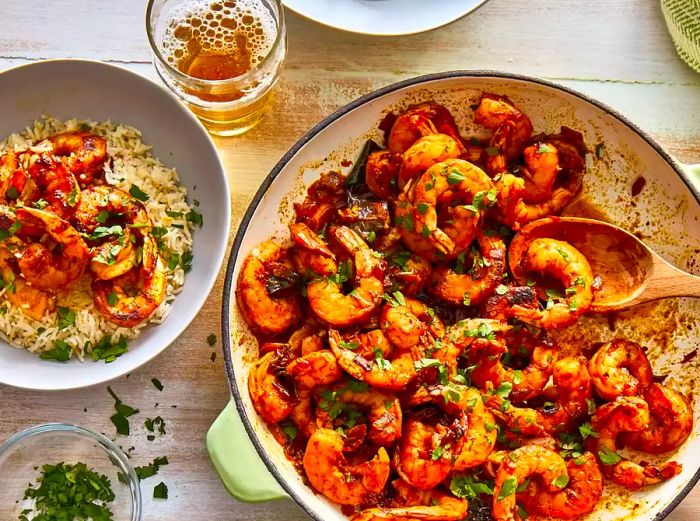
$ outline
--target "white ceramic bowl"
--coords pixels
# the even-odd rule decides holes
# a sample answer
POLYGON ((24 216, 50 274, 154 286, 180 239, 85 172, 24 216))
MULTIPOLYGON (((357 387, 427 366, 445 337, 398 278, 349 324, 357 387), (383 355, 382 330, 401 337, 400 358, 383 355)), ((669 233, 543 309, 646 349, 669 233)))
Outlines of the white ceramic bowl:
POLYGON ((112 121, 133 126, 142 131, 144 142, 153 146, 153 154, 169 167, 174 167, 190 196, 199 200, 204 226, 195 230, 193 247, 194 261, 182 291, 175 299, 171 313, 162 324, 146 327, 138 338, 129 342, 129 351, 111 363, 72 360, 66 363, 40 360, 38 356, 22 349, 15 348, 0 339, 0 383, 29 389, 54 390, 85 387, 109 380, 134 370, 160 353, 178 337, 195 317, 210 293, 224 258, 230 226, 230 202, 226 176, 215 147, 205 130, 193 115, 165 89, 140 75, 118 67, 99 62, 79 60, 50 60, 25 65, 0 73, 0 137, 20 131, 44 113, 62 119, 77 118, 112 121))
POLYGON ((436 1, 418 0, 283 0, 283 4, 288 8, 314 21, 334 28, 356 33, 381 36, 393 36, 420 33, 440 27, 465 16, 484 4, 488 0, 440 0, 436 1))
MULTIPOLYGON (((680 165, 646 134, 610 108, 575 91, 539 79, 489 71, 454 71, 411 79, 370 93, 337 111, 308 132, 288 151, 264 182, 241 222, 230 257, 225 285, 222 323, 226 368, 236 408, 229 406, 209 431, 208 450, 226 486, 238 498, 255 501, 290 495, 315 521, 343 521, 347 518, 336 505, 311 489, 300 476, 253 407, 248 388, 249 371, 259 349, 237 307, 234 291, 243 259, 260 242, 273 236, 279 240, 289 236, 288 226, 293 214, 291 202, 303 200, 305 188, 329 169, 346 172, 351 168, 343 160, 354 160, 368 137, 384 142, 378 124, 388 112, 404 110, 408 104, 433 100, 450 108, 465 136, 486 131, 474 124, 472 106, 484 91, 507 95, 532 119, 536 132, 556 133, 562 124, 581 131, 592 152, 602 142, 601 159, 591 157, 581 195, 564 211, 568 215, 592 215, 606 219, 642 236, 651 247, 676 266, 697 273, 699 269, 694 260, 700 250, 700 168, 680 165), (245 452, 247 446, 258 454, 283 491, 270 479, 259 479, 263 465, 245 452), (632 187, 641 175, 647 183, 638 195, 632 187), (253 444, 245 443, 243 427, 253 444), (242 422, 233 417, 238 409, 242 422)), ((686 443, 675 453, 659 457, 683 463, 683 473, 661 484, 632 493, 608 483, 603 499, 586 520, 619 521, 633 516, 645 520, 661 520, 678 504, 700 478, 700 406, 697 367, 692 355, 700 340, 700 299, 672 299, 640 306, 609 318, 604 315, 586 316, 578 326, 557 333, 561 345, 591 345, 619 336, 645 344, 656 375, 667 375, 665 383, 694 398, 695 430, 686 443)), ((635 454, 633 458, 657 461, 651 455, 635 454)))

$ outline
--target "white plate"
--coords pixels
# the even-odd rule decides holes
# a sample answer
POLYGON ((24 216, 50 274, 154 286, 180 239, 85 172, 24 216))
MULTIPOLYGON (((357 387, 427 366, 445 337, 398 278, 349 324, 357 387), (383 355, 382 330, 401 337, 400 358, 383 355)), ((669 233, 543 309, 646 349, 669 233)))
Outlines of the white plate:
POLYGON ((188 188, 189 195, 199 200, 205 226, 194 231, 193 267, 186 277, 184 288, 175 300, 170 314, 162 324, 146 327, 138 338, 129 342, 129 351, 110 364, 88 360, 82 363, 74 359, 65 363, 41 360, 37 355, 11 346, 0 339, 0 382, 17 387, 42 390, 58 390, 84 387, 107 381, 134 370, 160 353, 179 336, 195 317, 209 294, 219 272, 226 248, 230 223, 229 191, 224 170, 213 143, 200 123, 178 100, 162 87, 135 73, 105 63, 79 60, 49 60, 18 67, 0 73, 0 140, 11 133, 21 131, 44 113, 62 119, 76 118, 112 121, 133 126, 142 131, 144 142, 153 146, 153 155, 177 170, 181 183, 188 188))
POLYGON ((283 0, 284 5, 295 12, 319 23, 335 28, 357 33, 386 36, 412 34, 431 30, 456 20, 468 14, 486 2, 488 0, 283 0))

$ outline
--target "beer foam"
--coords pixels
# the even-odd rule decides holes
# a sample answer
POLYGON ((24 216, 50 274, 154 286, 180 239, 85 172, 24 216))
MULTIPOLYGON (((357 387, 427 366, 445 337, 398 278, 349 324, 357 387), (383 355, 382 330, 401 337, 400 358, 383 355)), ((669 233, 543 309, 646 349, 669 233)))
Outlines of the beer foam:
POLYGON ((272 14, 261 0, 188 0, 174 7, 168 14, 160 40, 161 51, 170 64, 176 65, 182 58, 191 54, 188 44, 191 40, 196 40, 204 52, 222 53, 233 53, 240 52, 235 35, 245 35, 246 49, 251 55, 251 66, 255 67, 261 63, 271 50, 277 35, 277 24, 272 14))

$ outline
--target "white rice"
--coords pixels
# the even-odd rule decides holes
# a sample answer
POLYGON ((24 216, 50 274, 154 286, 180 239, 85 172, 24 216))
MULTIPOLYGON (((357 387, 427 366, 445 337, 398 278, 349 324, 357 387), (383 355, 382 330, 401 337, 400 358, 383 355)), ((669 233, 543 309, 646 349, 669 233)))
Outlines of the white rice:
MULTIPOLYGON (((49 136, 66 131, 85 130, 107 138, 109 156, 113 159, 112 167, 106 166, 106 178, 109 184, 128 192, 132 185, 136 185, 150 197, 144 204, 154 226, 166 228, 167 232, 160 238, 164 248, 161 252, 167 264, 171 254, 175 253, 181 257, 191 250, 193 224, 184 217, 193 209, 187 204, 187 189, 180 186, 176 171, 165 166, 151 154, 151 147, 141 142, 141 132, 135 128, 106 121, 100 122, 71 119, 63 122, 46 115, 22 132, 10 135, 0 146, 0 154, 11 149, 19 150, 24 149, 49 136), (169 217, 165 210, 182 213, 182 217, 169 217)), ((48 314, 40 321, 33 320, 7 299, 5 287, 0 291, 0 333, 13 345, 38 353, 54 350, 56 340, 66 341, 72 348, 73 354, 82 360, 87 357, 97 343, 108 334, 114 344, 121 338, 134 339, 150 323, 161 323, 167 318, 175 295, 181 290, 185 279, 185 270, 179 265, 173 269, 167 268, 167 286, 165 299, 149 319, 133 328, 122 328, 106 320, 95 307, 90 286, 91 278, 87 271, 83 278, 66 292, 57 295, 57 307, 65 307, 75 312, 75 324, 59 330, 57 312, 48 314)))

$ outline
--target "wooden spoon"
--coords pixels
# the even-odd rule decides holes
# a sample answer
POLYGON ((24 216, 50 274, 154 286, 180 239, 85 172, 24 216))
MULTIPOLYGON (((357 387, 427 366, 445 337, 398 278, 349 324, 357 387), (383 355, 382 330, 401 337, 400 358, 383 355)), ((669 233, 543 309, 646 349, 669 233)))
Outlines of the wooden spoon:
POLYGON ((669 297, 700 297, 700 277, 689 274, 671 265, 632 234, 612 224, 592 219, 572 217, 549 217, 532 222, 521 229, 511 243, 508 256, 511 270, 520 284, 528 279, 519 263, 532 240, 538 238, 552 238, 570 243, 586 257, 591 266, 593 275, 600 277, 600 284, 595 293, 592 311, 605 312, 627 308, 637 304, 669 297))

